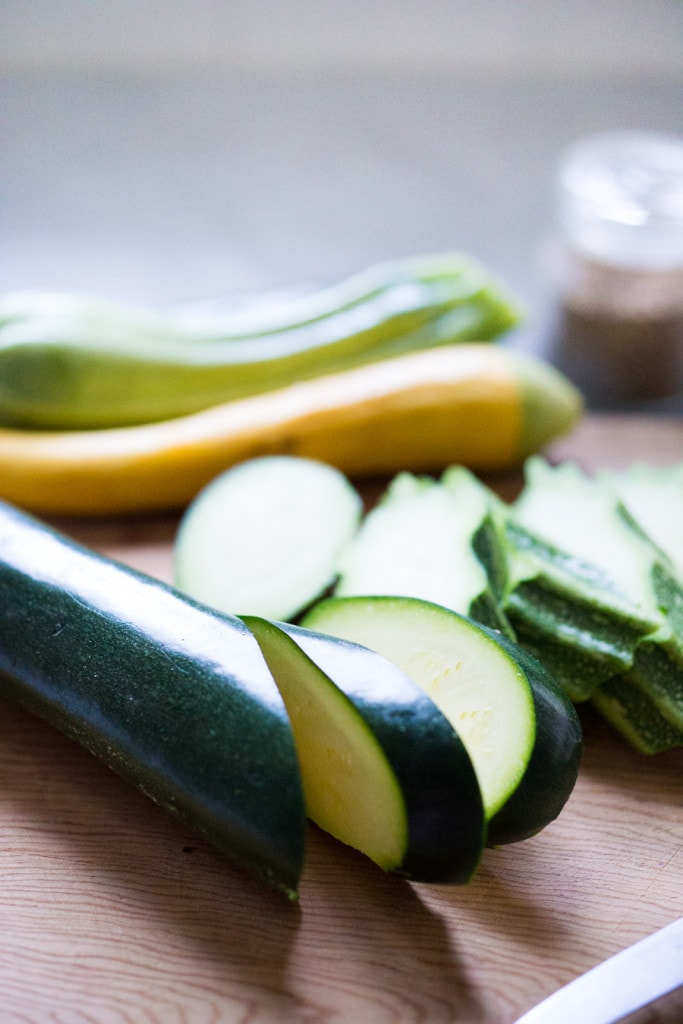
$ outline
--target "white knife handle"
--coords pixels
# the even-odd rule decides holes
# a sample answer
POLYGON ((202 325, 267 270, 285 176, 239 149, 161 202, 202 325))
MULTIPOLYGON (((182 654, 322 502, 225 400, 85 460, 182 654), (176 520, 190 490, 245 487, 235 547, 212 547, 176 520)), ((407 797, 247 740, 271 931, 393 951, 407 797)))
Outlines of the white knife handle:
POLYGON ((649 1003, 683 985, 683 917, 675 921, 594 967, 556 992, 518 1019, 517 1024, 613 1024, 649 1003))

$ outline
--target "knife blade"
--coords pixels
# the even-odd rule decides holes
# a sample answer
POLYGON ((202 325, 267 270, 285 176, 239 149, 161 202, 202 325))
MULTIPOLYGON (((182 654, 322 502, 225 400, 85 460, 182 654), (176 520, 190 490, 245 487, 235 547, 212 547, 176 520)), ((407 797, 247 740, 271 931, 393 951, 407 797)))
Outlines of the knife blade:
POLYGON ((630 1014, 683 985, 683 917, 673 922, 592 968, 557 991, 519 1018, 515 1024, 595 1024, 614 1024, 630 1014))

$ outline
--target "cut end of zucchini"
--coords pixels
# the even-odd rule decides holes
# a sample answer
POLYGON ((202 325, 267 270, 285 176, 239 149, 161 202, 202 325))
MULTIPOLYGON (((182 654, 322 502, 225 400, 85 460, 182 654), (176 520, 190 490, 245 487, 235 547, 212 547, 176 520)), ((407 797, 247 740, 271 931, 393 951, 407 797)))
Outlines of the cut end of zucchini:
POLYGON ((615 495, 597 481, 590 478, 573 462, 553 467, 540 456, 529 458, 525 466, 525 486, 514 507, 514 517, 523 527, 586 564, 597 567, 621 594, 639 607, 656 622, 658 618, 657 600, 653 592, 652 569, 656 559, 654 549, 642 540, 628 524, 620 513, 615 495))
POLYGON ((605 470, 599 475, 615 492, 633 518, 674 565, 679 576, 683 579, 683 543, 681 539, 681 523, 683 519, 683 462, 664 467, 636 464, 624 470, 611 472, 605 470))
POLYGON ((244 620, 257 637, 290 715, 310 818, 330 834, 369 857, 382 868, 419 882, 461 884, 468 882, 479 864, 485 840, 484 810, 475 771, 463 743, 438 708, 401 669, 366 647, 292 625, 248 616, 244 620))
POLYGON ((285 632, 272 623, 258 617, 246 616, 243 620, 255 635, 285 703, 292 727, 301 772, 308 817, 326 832, 364 854, 386 871, 397 870, 404 861, 408 844, 408 829, 406 809, 399 784, 381 746, 360 713, 349 699, 285 632))
POLYGON ((527 678, 514 659, 484 630, 472 621, 439 605, 413 598, 371 597, 328 598, 311 610, 302 625, 360 643, 381 654, 404 670, 430 697, 455 728, 471 758, 481 787, 486 817, 491 818, 510 797, 521 781, 533 750, 535 738, 535 719, 533 699, 527 678))
POLYGON ((551 441, 567 433, 577 424, 583 413, 584 403, 582 394, 566 376, 546 362, 517 353, 516 370, 520 390, 522 414, 521 420, 520 455, 525 457, 541 450, 551 441))
POLYGON ((272 619, 291 619, 320 595, 334 579, 337 554, 357 529, 362 509, 361 497, 340 470, 315 460, 286 456, 270 456, 248 460, 226 471, 201 491, 185 512, 177 534, 174 556, 175 583, 185 594, 227 614, 256 614, 272 619))
POLYGON ((475 554, 471 542, 486 512, 483 500, 476 491, 462 500, 434 479, 415 476, 405 472, 395 477, 379 503, 366 516, 357 533, 342 552, 339 561, 340 578, 335 589, 336 596, 387 595, 417 597, 443 605, 467 615, 471 605, 489 587, 485 570, 475 554))

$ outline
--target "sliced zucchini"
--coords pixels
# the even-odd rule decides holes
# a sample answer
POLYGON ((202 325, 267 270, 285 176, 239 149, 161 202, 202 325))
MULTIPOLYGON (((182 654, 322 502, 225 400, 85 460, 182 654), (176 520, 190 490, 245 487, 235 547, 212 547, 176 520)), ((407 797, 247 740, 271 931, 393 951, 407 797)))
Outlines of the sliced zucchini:
POLYGON ((536 729, 533 751, 521 781, 513 793, 488 823, 488 840, 490 845, 501 845, 530 838, 557 818, 571 795, 577 779, 583 751, 583 735, 580 721, 574 706, 565 690, 545 664, 533 656, 530 651, 499 637, 498 641, 524 670, 532 691, 536 729))
POLYGON ((635 464, 621 471, 602 471, 598 476, 612 487, 635 520, 672 562, 678 575, 683 579, 683 539, 681 531, 683 520, 683 462, 674 465, 657 467, 640 464, 635 464))
POLYGON ((527 529, 573 558, 593 567, 602 574, 623 597, 640 606, 646 616, 658 621, 659 609, 652 583, 653 551, 640 541, 610 492, 586 476, 572 462, 553 467, 540 457, 532 457, 526 463, 524 488, 514 507, 515 520, 527 529))
POLYGON ((186 510, 178 529, 174 550, 174 579, 177 587, 190 596, 228 614, 253 614, 275 619, 292 619, 334 582, 338 553, 357 529, 363 508, 360 495, 340 471, 322 462, 289 456, 270 456, 248 460, 218 476, 198 494, 186 510))
POLYGON ((632 667, 627 674, 631 681, 641 688, 661 715, 683 736, 683 665, 680 661, 673 659, 665 647, 647 639, 638 646, 632 667))
MULTIPOLYGON (((571 463, 553 468, 539 458, 533 458, 527 465, 527 482, 515 509, 516 518, 551 543, 563 546, 567 556, 588 561, 613 582, 617 589, 652 621, 652 628, 635 641, 630 663, 614 674, 626 674, 641 687, 663 716, 679 729, 683 726, 683 584, 677 576, 673 564, 636 521, 604 480, 590 479, 571 463)), ((624 629, 624 639, 628 648, 632 641, 624 629)))
POLYGON ((447 486, 429 477, 420 477, 404 472, 393 479, 380 501, 366 516, 358 532, 343 550, 339 562, 340 577, 334 591, 337 596, 387 595, 416 597, 437 603, 511 634, 511 628, 490 584, 485 566, 477 555, 477 545, 484 546, 483 533, 492 530, 487 502, 471 474, 464 469, 450 471, 447 486))
POLYGON ((534 666, 533 682, 529 673, 530 659, 498 634, 442 606, 415 598, 387 597, 332 597, 314 606, 303 619, 304 626, 363 644, 398 665, 427 692, 458 732, 472 759, 482 792, 486 817, 489 823, 488 842, 493 846, 532 834, 547 824, 547 807, 534 799, 520 799, 496 829, 496 817, 522 784, 528 771, 533 772, 525 784, 529 793, 539 792, 546 778, 552 791, 552 817, 556 816, 574 786, 582 738, 574 708, 557 685, 550 686, 542 668, 534 666))
POLYGON ((639 753, 654 755, 671 749, 683 747, 683 731, 677 728, 660 713, 644 689, 628 675, 613 676, 598 688, 592 698, 592 703, 609 724, 639 753))
POLYGON ((293 726, 309 817, 321 828, 361 852, 383 868, 422 882, 467 882, 474 872, 484 846, 484 817, 482 800, 474 768, 460 739, 432 701, 396 666, 361 646, 282 623, 246 615, 244 621, 255 634, 285 702, 293 726))

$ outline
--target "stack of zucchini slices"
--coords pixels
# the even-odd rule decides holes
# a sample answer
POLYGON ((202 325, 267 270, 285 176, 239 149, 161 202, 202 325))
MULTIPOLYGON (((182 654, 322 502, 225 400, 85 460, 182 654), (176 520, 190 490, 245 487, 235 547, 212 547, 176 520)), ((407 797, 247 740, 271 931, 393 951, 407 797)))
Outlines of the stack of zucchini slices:
POLYGON ((439 480, 405 474, 396 477, 341 558, 337 594, 403 592, 442 602, 505 633, 544 664, 575 704, 589 701, 636 750, 650 755, 683 745, 683 585, 681 581, 681 545, 675 529, 683 514, 683 478, 680 467, 655 469, 637 466, 619 473, 606 471, 591 478, 572 463, 553 466, 538 455, 526 461, 524 486, 515 503, 507 504, 463 467, 450 467, 439 480))

